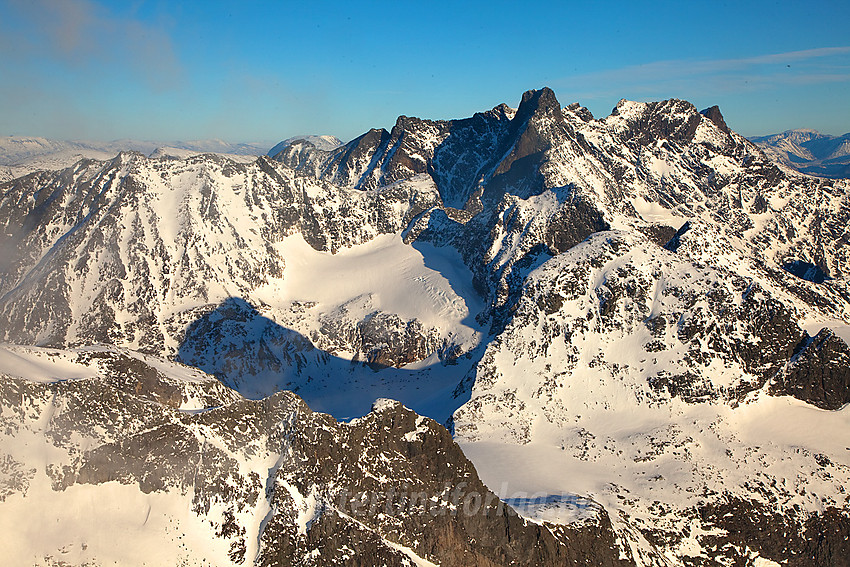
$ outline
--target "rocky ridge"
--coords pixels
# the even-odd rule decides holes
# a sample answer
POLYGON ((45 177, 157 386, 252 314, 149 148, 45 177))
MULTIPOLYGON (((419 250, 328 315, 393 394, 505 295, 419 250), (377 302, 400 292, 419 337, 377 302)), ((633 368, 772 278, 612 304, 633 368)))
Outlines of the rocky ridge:
POLYGON ((50 565, 167 562, 184 565, 360 565, 365 564, 410 565, 616 565, 625 564, 604 511, 589 521, 569 527, 532 523, 521 517, 486 488, 445 429, 394 401, 378 401, 370 414, 347 424, 311 411, 296 395, 284 391, 259 401, 247 400, 204 373, 153 357, 119 349, 91 348, 69 351, 4 347, 3 356, 15 356, 43 366, 84 369, 91 375, 62 382, 16 376, 6 357, 0 397, 3 430, 0 505, 4 538, 14 543, 7 561, 50 565), (78 514, 95 523, 108 517, 132 539, 117 543, 108 528, 74 526, 78 514), (15 515, 19 509, 43 504, 31 518, 15 515), (38 537, 27 537, 27 531, 47 523, 47 530, 38 537), (110 493, 118 498, 94 503, 91 496, 110 493), (133 545, 148 544, 143 556, 133 556, 133 545))

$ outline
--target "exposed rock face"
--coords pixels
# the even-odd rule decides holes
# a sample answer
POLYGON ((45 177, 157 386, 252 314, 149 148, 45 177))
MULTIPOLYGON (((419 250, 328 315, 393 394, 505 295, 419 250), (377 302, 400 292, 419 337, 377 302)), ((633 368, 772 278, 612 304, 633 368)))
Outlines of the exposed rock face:
MULTIPOLYGON (((4 442, 3 497, 0 508, 48 495, 58 507, 84 507, 78 512, 109 515, 122 508, 119 502, 86 503, 73 500, 82 485, 103 486, 117 482, 131 490, 189 506, 168 522, 198 523, 209 538, 207 551, 178 544, 186 532, 158 533, 156 528, 133 527, 131 533, 137 538, 161 538, 161 550, 150 549, 152 556, 175 564, 201 564, 202 552, 215 564, 293 565, 297 564, 354 565, 387 563, 407 566, 421 557, 446 566, 509 565, 623 565, 607 516, 601 511, 594 521, 571 527, 535 524, 521 518, 482 484, 473 468, 444 428, 395 402, 383 401, 370 414, 349 424, 338 423, 329 416, 312 412, 296 395, 284 391, 261 401, 248 401, 197 371, 191 382, 164 374, 153 366, 168 367, 168 363, 109 350, 46 353, 19 349, 18 354, 50 360, 60 356, 94 370, 96 377, 44 384, 7 376, 0 383, 4 442), (52 455, 44 464, 30 458, 24 439, 52 455), (200 410, 189 411, 185 401, 205 392, 200 410), (39 485, 42 476, 50 485, 39 485)), ((107 541, 81 539, 70 529, 62 552, 35 538, 26 541, 24 528, 4 532, 4 539, 13 546, 13 562, 61 552, 74 564, 107 564, 121 552, 107 541)), ((57 522, 68 521, 60 511, 57 522)), ((132 517, 132 504, 123 513, 132 517)), ((131 561, 142 565, 144 556, 131 561)))
POLYGON ((775 392, 790 395, 824 409, 835 410, 839 409, 850 401, 850 347, 830 330, 824 328, 814 337, 807 337, 800 346, 800 350, 785 370, 776 378, 775 392))
POLYGON ((122 154, 109 163, 85 161, 66 171, 38 173, 16 180, 6 188, 0 207, 5 223, 0 248, 7 251, 0 276, 0 340, 47 345, 90 344, 96 342, 121 343, 146 352, 171 355, 177 350, 185 327, 197 317, 196 306, 214 306, 232 295, 252 300, 257 289, 282 277, 285 263, 272 244, 297 231, 316 249, 332 251, 368 240, 376 234, 401 231, 413 217, 432 205, 439 196, 428 188, 402 183, 379 194, 348 193, 310 185, 310 192, 293 172, 262 157, 253 165, 238 164, 222 158, 202 157, 181 161, 150 160, 138 154, 122 154))
MULTIPOLYGON (((829 508, 823 513, 807 519, 794 514, 779 515, 757 502, 732 499, 712 509, 705 509, 700 512, 712 525, 726 532, 726 536, 710 537, 721 551, 717 559, 731 564, 742 563, 738 554, 734 550, 734 546, 771 558, 778 563, 791 566, 826 565, 839 567, 850 565, 850 517, 835 508, 829 508)), ((706 562, 694 564, 717 564, 706 562)))
MULTIPOLYGON (((636 103, 622 99, 612 111, 612 116, 620 116, 623 120, 620 131, 629 142, 641 146, 653 144, 663 140, 667 140, 681 144, 688 144, 693 140, 698 126, 701 121, 695 107, 690 102, 674 99, 651 103, 636 103)), ((707 116, 711 121, 717 123, 711 117, 707 116)), ((727 128, 724 133, 729 133, 727 128)))
POLYGON ((718 106, 716 105, 699 112, 704 116, 713 122, 719 129, 727 134, 731 134, 731 131, 727 125, 718 106))

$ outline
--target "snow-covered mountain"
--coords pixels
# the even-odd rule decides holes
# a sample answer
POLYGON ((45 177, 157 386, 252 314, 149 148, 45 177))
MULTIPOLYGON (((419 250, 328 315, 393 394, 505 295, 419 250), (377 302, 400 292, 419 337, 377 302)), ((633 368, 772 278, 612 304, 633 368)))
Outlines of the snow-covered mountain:
POLYGON ((289 138, 278 143, 267 152, 267 156, 274 157, 288 147, 295 145, 309 145, 319 150, 328 151, 334 150, 343 144, 342 140, 330 135, 304 135, 289 138))
POLYGON ((850 133, 839 136, 828 135, 809 129, 788 130, 782 133, 752 138, 750 139, 763 148, 765 152, 777 161, 796 170, 807 174, 832 178, 850 178, 850 133))
MULTIPOLYGON (((373 130, 341 146, 294 139, 250 163, 202 154, 181 159, 125 153, 107 161, 84 160, 63 171, 35 173, 1 185, 0 341, 82 352, 96 344, 119 345, 135 355, 175 359, 209 373, 249 398, 274 400, 293 389, 311 407, 345 419, 366 415, 375 397, 395 397, 412 409, 448 424, 485 483, 497 493, 502 483, 543 499, 511 501, 527 518, 573 526, 577 509, 604 510, 617 537, 617 558, 639 565, 835 565, 848 556, 850 461, 846 438, 850 409, 849 181, 808 177, 777 165, 758 147, 730 130, 716 106, 701 112, 679 99, 646 104, 621 100, 610 116, 598 120, 576 103, 563 108, 549 89, 526 92, 516 109, 503 105, 464 120, 434 121, 401 116, 391 131, 373 130)), ((405 477, 390 467, 387 479, 405 477)))
POLYGON ((0 525, 5 543, 4 562, 9 565, 302 565, 451 565, 524 564, 619 565, 619 552, 606 513, 599 508, 567 527, 526 520, 490 492, 444 428, 391 400, 380 400, 368 415, 348 423, 338 423, 326 414, 313 413, 296 395, 284 391, 260 401, 248 401, 207 374, 175 363, 124 349, 101 347, 68 350, 0 346, 0 417, 3 458, 0 467, 0 525))

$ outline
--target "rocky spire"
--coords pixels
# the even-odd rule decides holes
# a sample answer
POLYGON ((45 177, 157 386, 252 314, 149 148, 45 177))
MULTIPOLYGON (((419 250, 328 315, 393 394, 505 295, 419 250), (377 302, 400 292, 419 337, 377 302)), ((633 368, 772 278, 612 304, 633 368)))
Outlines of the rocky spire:
POLYGON ((700 111, 700 114, 704 116, 710 120, 724 132, 729 135, 730 130, 725 121, 718 106, 715 105, 711 107, 700 111))

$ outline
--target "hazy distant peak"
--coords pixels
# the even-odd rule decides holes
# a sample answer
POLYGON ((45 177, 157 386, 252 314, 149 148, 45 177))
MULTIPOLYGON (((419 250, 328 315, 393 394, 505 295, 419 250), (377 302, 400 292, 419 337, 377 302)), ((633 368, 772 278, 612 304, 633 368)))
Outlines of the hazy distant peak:
POLYGON ((32 136, 9 136, 0 138, 0 183, 39 170, 48 170, 53 171, 69 167, 83 158, 102 160, 109 160, 121 152, 131 151, 154 157, 169 157, 173 159, 183 159, 197 154, 212 153, 227 155, 233 159, 263 155, 268 144, 264 142, 252 143, 232 143, 217 139, 164 142, 123 139, 106 142, 77 140, 72 141, 58 140, 32 136))
POLYGON ((268 156, 273 157, 287 147, 299 142, 306 142, 311 144, 319 150, 328 151, 335 149, 344 143, 338 138, 331 135, 299 135, 283 140, 270 149, 267 153, 268 156))
POLYGON ((839 137, 825 134, 813 129, 792 129, 781 133, 751 138, 752 141, 760 146, 776 160, 801 172, 813 175, 836 178, 845 178, 850 176, 850 132, 839 137))

